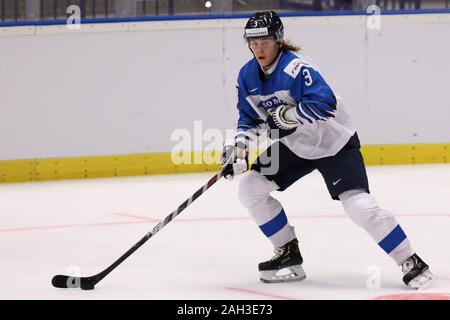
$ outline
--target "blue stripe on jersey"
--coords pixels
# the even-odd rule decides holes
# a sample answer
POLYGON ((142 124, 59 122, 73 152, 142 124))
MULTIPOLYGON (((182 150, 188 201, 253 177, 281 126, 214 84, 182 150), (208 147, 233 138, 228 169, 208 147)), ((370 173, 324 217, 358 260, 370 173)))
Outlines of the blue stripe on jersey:
POLYGON ((310 123, 314 122, 313 121, 307 117, 302 113, 300 107, 300 103, 298 106, 297 104, 296 111, 296 115, 301 118, 306 120, 310 123))
MULTIPOLYGON (((312 104, 316 106, 321 110, 331 112, 335 112, 336 110, 336 106, 333 104, 326 103, 318 101, 316 102, 312 102, 312 104)), ((307 102, 309 106, 310 103, 311 102, 307 102)))
POLYGON ((318 116, 325 118, 333 117, 335 116, 331 113, 335 111, 332 108, 326 104, 319 104, 313 103, 310 103, 306 104, 310 109, 313 112, 318 116))
POLYGON ((282 209, 280 213, 275 217, 271 220, 260 226, 259 226, 262 231, 266 236, 266 237, 270 237, 275 234, 283 228, 287 223, 287 217, 283 209, 282 209))
POLYGON ((303 107, 307 107, 318 116, 326 118, 333 117, 336 110, 334 105, 330 105, 326 103, 320 102, 316 102, 310 101, 312 102, 307 101, 309 102, 303 102, 302 105, 303 107))
POLYGON ((314 112, 310 111, 312 110, 308 107, 309 106, 303 103, 300 103, 300 111, 307 115, 308 116, 315 120, 318 120, 322 118, 318 117, 314 112))
POLYGON ((310 103, 308 104, 303 104, 304 109, 305 108, 306 108, 310 109, 308 110, 315 114, 319 119, 323 120, 328 117, 327 116, 323 114, 322 110, 315 105, 310 103))
POLYGON ((391 252, 405 239, 406 239, 406 236, 400 225, 398 225, 382 240, 377 244, 385 251, 385 252, 389 254, 391 252))

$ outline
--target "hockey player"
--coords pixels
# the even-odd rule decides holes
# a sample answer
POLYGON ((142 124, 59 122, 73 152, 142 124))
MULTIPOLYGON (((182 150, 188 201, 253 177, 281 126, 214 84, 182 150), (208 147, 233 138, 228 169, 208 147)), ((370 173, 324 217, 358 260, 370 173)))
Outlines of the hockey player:
POLYGON ((272 242, 276 254, 269 260, 259 264, 260 278, 263 282, 299 281, 307 277, 302 267, 303 259, 299 249, 297 237, 280 202, 270 195, 272 191, 283 191, 299 179, 316 169, 322 174, 332 199, 341 201, 344 210, 355 223, 363 228, 373 239, 402 269, 404 283, 415 289, 422 288, 433 279, 427 264, 413 251, 408 238, 392 214, 379 207, 375 199, 370 195, 364 162, 361 154, 358 136, 339 98, 326 82, 318 70, 297 52, 299 48, 283 39, 283 23, 275 11, 255 13, 246 23, 244 37, 254 57, 240 69, 237 82, 239 116, 236 137, 232 143, 225 143, 221 163, 227 180, 248 170, 248 144, 262 123, 270 129, 270 136, 275 142, 257 158, 249 173, 240 180, 238 197, 250 213, 263 233, 272 242), (288 274, 281 275, 281 269, 289 270, 288 274))

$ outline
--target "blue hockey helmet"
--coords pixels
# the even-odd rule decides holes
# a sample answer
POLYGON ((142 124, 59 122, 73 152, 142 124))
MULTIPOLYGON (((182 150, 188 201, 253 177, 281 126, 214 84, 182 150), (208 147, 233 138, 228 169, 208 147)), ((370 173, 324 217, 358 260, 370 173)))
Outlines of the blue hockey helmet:
POLYGON ((251 16, 247 22, 244 31, 244 39, 249 40, 252 38, 256 38, 268 36, 273 36, 278 42, 283 40, 284 34, 284 28, 281 19, 275 11, 267 11, 265 12, 258 12, 251 16))

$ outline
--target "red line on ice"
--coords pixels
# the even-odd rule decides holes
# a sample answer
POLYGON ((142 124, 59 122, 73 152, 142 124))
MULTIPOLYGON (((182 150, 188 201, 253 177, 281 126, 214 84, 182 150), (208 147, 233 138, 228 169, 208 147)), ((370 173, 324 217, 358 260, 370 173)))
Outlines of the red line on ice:
POLYGON ((115 213, 115 215, 125 216, 129 217, 143 220, 148 221, 157 222, 161 221, 161 219, 149 217, 147 216, 139 215, 124 213, 115 213))
POLYGON ((439 280, 450 281, 450 277, 446 277, 440 276, 438 274, 437 279, 439 280))
MULTIPOLYGON (((230 221, 249 220, 253 219, 249 216, 247 217, 223 217, 201 218, 177 218, 173 221, 182 222, 188 222, 211 221, 230 221)), ((344 218, 348 217, 344 214, 324 215, 316 215, 313 214, 309 215, 288 215, 288 219, 312 219, 335 218, 344 218)), ((450 214, 393 214, 397 217, 450 217, 450 214)), ((117 215, 121 215, 134 218, 156 222, 163 220, 162 218, 154 218, 147 216, 143 215, 139 215, 124 213, 114 213, 117 215)))
MULTIPOLYGON (((72 224, 52 225, 22 227, 6 228, 0 228, 0 232, 8 232, 29 231, 49 229, 54 229, 78 227, 86 227, 109 226, 128 224, 135 224, 161 221, 163 219, 148 216, 124 213, 113 213, 117 215, 125 216, 141 220, 139 221, 127 221, 115 222, 93 223, 72 224)), ((251 217, 213 217, 211 218, 191 218, 189 219, 177 218, 172 221, 176 222, 191 222, 214 221, 232 221, 251 220, 251 217)), ((335 218, 346 218, 347 216, 343 214, 339 215, 312 215, 292 215, 288 217, 291 219, 312 219, 335 218)), ((395 214, 396 217, 450 217, 450 214, 395 214)))
POLYGON ((50 225, 40 226, 22 227, 8 228, 4 228, 0 229, 0 232, 5 232, 26 231, 30 231, 48 229, 60 229, 65 228, 80 227, 84 227, 107 226, 115 225, 130 224, 134 224, 143 223, 140 221, 124 221, 122 222, 115 222, 97 223, 75 224, 50 225))
POLYGON ((293 297, 277 295, 260 291, 251 290, 247 289, 232 287, 225 287, 225 289, 235 291, 248 293, 265 297, 267 297, 284 300, 301 300, 293 297))
POLYGON ((406 293, 394 294, 378 296, 373 298, 373 300, 450 300, 450 294, 448 293, 444 293, 438 292, 434 293, 424 292, 413 292, 411 293, 406 293))

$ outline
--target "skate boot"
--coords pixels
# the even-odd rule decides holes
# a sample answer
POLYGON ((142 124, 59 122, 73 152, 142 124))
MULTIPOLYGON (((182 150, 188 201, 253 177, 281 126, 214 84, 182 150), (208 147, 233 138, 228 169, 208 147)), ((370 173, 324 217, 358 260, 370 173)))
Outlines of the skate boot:
POLYGON ((301 265, 303 261, 298 245, 298 239, 294 239, 274 251, 276 255, 269 260, 261 263, 258 266, 260 273, 260 281, 267 283, 271 283, 295 281, 299 281, 305 279, 306 275, 301 265))
POLYGON ((403 278, 403 282, 407 285, 416 290, 424 288, 434 279, 434 275, 429 271, 429 266, 416 254, 414 254, 406 260, 402 265, 403 278))

